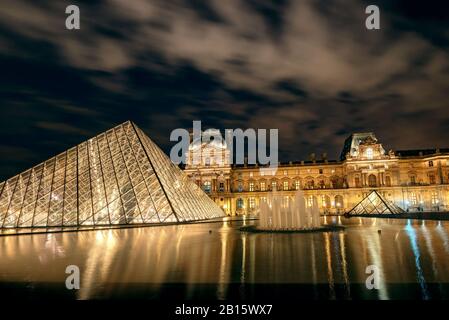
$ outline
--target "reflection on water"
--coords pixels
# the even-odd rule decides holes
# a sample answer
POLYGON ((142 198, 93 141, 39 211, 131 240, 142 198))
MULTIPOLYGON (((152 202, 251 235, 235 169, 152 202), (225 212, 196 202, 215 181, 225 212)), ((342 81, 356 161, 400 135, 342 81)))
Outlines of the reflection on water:
MULTIPOLYGON (((329 233, 288 234, 246 233, 239 230, 240 226, 253 222, 228 220, 222 223, 208 223, 173 226, 63 233, 0 237, 0 291, 12 288, 24 290, 53 288, 58 292, 65 292, 65 268, 69 265, 78 265, 81 272, 81 290, 73 292, 73 298, 83 299, 134 296, 152 298, 163 298, 168 294, 181 298, 205 297, 223 299, 231 297, 244 298, 258 297, 262 294, 279 298, 278 294, 286 294, 287 298, 332 299, 383 299, 412 298, 431 299, 448 298, 449 270, 449 245, 448 240, 449 222, 351 218, 339 220, 346 226, 345 231, 329 233), (365 270, 368 265, 376 265, 380 272, 380 290, 367 290, 364 284, 367 277, 365 270)), ((326 217, 328 223, 340 223, 337 217, 326 217)))

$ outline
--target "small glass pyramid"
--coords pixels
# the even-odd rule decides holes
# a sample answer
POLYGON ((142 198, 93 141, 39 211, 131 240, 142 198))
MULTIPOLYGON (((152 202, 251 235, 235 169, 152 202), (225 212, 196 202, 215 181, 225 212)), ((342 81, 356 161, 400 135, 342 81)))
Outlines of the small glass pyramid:
POLYGON ((70 149, 0 184, 0 228, 101 226, 196 221, 224 216, 224 212, 164 154, 162 150, 133 123, 128 121, 70 149))
POLYGON ((352 209, 348 213, 349 215, 370 214, 399 214, 405 211, 393 203, 386 200, 376 191, 374 190, 361 201, 352 209))

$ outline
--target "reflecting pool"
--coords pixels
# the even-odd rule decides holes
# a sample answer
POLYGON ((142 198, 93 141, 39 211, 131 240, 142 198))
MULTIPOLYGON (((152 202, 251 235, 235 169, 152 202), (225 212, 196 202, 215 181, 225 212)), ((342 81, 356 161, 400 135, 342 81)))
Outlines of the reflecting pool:
POLYGON ((256 298, 293 299, 449 299, 449 222, 390 219, 326 217, 324 223, 345 225, 345 230, 334 232, 295 234, 248 233, 240 231, 241 227, 256 222, 252 220, 229 221, 156 227, 10 236, 0 237, 0 297, 10 297, 82 299, 132 298, 155 299, 252 299, 256 298), (65 289, 66 268, 69 264, 80 268, 81 290, 65 289), (368 265, 376 265, 380 273, 380 290, 368 290, 364 284, 368 276, 365 272, 368 265))

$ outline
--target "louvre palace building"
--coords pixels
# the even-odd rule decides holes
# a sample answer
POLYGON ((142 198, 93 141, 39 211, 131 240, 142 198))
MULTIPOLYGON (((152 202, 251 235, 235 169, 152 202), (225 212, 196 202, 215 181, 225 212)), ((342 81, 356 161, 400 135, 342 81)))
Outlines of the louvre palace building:
MULTIPOLYGON (((278 167, 273 169, 257 165, 232 165, 228 163, 229 150, 224 143, 199 144, 195 151, 191 144, 184 170, 191 179, 200 187, 229 215, 257 214, 260 202, 265 200, 273 191, 285 196, 286 200, 294 196, 298 189, 303 189, 307 204, 311 204, 316 200, 322 214, 342 214, 349 211, 374 190, 384 198, 406 211, 449 211, 449 149, 404 150, 386 151, 373 133, 368 133, 354 133, 345 140, 339 160, 328 160, 326 156, 317 157, 312 154, 309 160, 284 163, 279 163, 278 167), (200 160, 194 166, 192 159, 195 152, 201 152, 200 160), (216 161, 218 153, 219 157, 225 161, 216 161)), ((212 134, 206 130, 203 135, 212 134)))

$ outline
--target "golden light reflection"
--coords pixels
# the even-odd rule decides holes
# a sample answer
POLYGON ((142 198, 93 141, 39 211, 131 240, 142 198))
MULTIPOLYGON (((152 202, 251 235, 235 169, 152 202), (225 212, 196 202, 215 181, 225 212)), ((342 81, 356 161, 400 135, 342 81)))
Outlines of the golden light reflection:
MULTIPOLYGON (((208 293, 213 298, 226 299, 233 291, 228 288, 232 283, 246 286, 263 283, 298 285, 298 287, 314 285, 316 298, 324 283, 326 287, 324 295, 332 299, 351 298, 358 294, 356 290, 349 290, 352 284, 363 284, 366 279, 365 268, 372 264, 378 266, 381 273, 380 291, 364 293, 367 298, 377 293, 381 299, 397 298, 397 290, 393 290, 392 284, 417 285, 426 284, 430 297, 432 288, 428 283, 449 282, 449 242, 448 238, 449 222, 440 223, 427 221, 424 225, 420 222, 405 226, 406 220, 379 220, 374 228, 371 220, 364 219, 361 227, 355 218, 355 224, 347 225, 346 230, 339 233, 297 234, 243 233, 239 231, 242 222, 233 221, 160 227, 106 230, 27 236, 0 237, 0 280, 21 283, 65 283, 65 267, 73 264, 79 266, 81 273, 81 288, 76 297, 82 299, 114 296, 122 292, 134 292, 135 288, 143 288, 153 296, 173 284, 182 284, 185 298, 194 298, 204 289, 203 285, 213 286, 208 293), (382 233, 378 233, 379 223, 382 223, 382 233), (344 285, 344 291, 336 290, 344 285), (417 266, 416 257, 420 260, 417 266)), ((252 290, 246 290, 244 295, 250 297, 252 290)))

